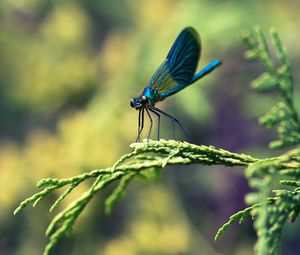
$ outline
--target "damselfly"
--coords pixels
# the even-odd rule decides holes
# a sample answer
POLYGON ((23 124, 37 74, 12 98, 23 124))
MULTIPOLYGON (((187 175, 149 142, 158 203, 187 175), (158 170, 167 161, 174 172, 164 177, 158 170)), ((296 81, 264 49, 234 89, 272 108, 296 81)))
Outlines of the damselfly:
POLYGON ((209 73, 221 64, 221 60, 213 60, 204 68, 199 73, 195 74, 198 62, 201 52, 201 45, 199 36, 196 30, 190 26, 181 31, 170 50, 166 58, 153 75, 148 85, 143 91, 142 95, 136 98, 131 99, 130 105, 137 110, 139 110, 138 123, 138 135, 136 140, 140 141, 141 133, 144 127, 144 111, 148 115, 150 122, 150 126, 148 135, 148 139, 150 138, 153 122, 152 113, 156 115, 158 119, 158 141, 160 138, 160 120, 161 114, 169 118, 173 121, 173 134, 175 131, 175 123, 177 123, 187 137, 187 133, 180 121, 169 114, 159 109, 155 105, 156 103, 178 92, 197 81, 199 79, 209 73))

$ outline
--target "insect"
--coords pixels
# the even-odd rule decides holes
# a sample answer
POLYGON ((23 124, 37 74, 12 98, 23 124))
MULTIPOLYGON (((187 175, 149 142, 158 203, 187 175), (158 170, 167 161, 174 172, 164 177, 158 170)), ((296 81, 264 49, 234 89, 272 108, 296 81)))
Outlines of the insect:
POLYGON ((171 115, 161 110, 155 106, 157 102, 161 101, 170 96, 184 89, 209 73, 221 64, 221 61, 216 59, 211 61, 208 65, 199 72, 195 74, 198 62, 201 52, 201 44, 199 36, 196 30, 192 27, 187 27, 181 31, 171 48, 166 58, 158 68, 150 79, 149 84, 145 87, 141 96, 134 98, 130 100, 130 106, 139 111, 138 120, 138 135, 136 141, 140 141, 140 137, 144 126, 144 112, 148 115, 150 122, 150 126, 148 136, 148 141, 151 134, 153 123, 153 119, 150 113, 152 113, 158 117, 158 141, 160 138, 160 120, 161 114, 171 119, 173 124, 173 135, 175 132, 175 123, 179 125, 183 132, 188 137, 187 133, 180 121, 171 115))

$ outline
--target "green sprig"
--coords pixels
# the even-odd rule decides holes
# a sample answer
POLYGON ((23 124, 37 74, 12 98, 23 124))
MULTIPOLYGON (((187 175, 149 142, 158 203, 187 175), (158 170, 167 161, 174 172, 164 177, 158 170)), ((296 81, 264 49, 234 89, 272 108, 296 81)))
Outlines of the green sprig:
POLYGON ((242 223, 243 223, 246 218, 255 208, 259 206, 259 204, 257 204, 250 206, 243 210, 239 211, 231 216, 230 215, 229 221, 224 224, 223 225, 217 232, 214 239, 217 240, 229 229, 234 222, 238 221, 240 225, 242 223))
POLYGON ((260 75, 252 82, 251 86, 258 91, 267 91, 271 89, 276 89, 281 97, 281 101, 262 117, 259 120, 260 123, 268 128, 271 128, 278 124, 278 132, 279 140, 270 143, 270 147, 276 149, 286 148, 300 143, 300 124, 298 116, 294 106, 293 95, 293 82, 291 72, 291 66, 287 56, 286 50, 282 44, 276 29, 272 28, 270 29, 270 33, 275 52, 279 61, 279 66, 277 66, 271 57, 267 41, 262 31, 259 27, 256 27, 253 32, 247 31, 242 34, 242 38, 249 49, 245 54, 246 58, 259 61, 263 65, 265 72, 260 75))

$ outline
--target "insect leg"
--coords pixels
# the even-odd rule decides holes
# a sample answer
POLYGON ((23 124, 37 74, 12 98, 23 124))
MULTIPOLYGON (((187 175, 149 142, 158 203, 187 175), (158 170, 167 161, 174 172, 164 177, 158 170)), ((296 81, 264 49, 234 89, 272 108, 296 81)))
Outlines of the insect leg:
POLYGON ((139 142, 139 136, 141 124, 141 109, 139 109, 138 120, 138 135, 136 139, 136 142, 139 142))
POLYGON ((147 141, 149 141, 152 129, 153 124, 153 120, 147 107, 145 108, 147 113, 150 120, 150 127, 148 135, 147 141))
POLYGON ((160 140, 160 117, 161 117, 159 113, 152 109, 152 107, 149 107, 149 110, 155 114, 158 118, 158 140, 160 140))
POLYGON ((140 136, 142 132, 144 125, 144 108, 143 108, 139 110, 139 114, 138 127, 138 138, 137 136, 136 142, 140 142, 140 136))
POLYGON ((174 123, 175 122, 176 122, 182 130, 188 140, 190 140, 188 133, 186 131, 180 121, 171 115, 155 107, 152 107, 152 110, 154 110, 172 119, 174 123))

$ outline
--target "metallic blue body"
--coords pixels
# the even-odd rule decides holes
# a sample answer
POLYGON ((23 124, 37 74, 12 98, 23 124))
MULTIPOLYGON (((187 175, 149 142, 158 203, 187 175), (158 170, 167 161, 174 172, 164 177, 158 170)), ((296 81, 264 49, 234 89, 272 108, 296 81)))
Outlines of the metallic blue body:
POLYGON ((144 90, 142 94, 144 96, 149 99, 149 103, 154 103, 159 100, 159 95, 157 91, 157 90, 151 88, 151 86, 147 86, 144 90))
MULTIPOLYGON (((152 118, 149 111, 157 115, 159 122, 160 120, 160 114, 163 114, 171 119, 178 124, 184 131, 183 127, 177 119, 155 107, 156 103, 180 91, 195 82, 209 73, 221 64, 220 60, 214 60, 199 72, 195 74, 201 53, 201 44, 199 36, 195 29, 191 27, 187 27, 181 31, 171 48, 166 58, 152 76, 148 85, 144 90, 140 97, 134 98, 130 101, 131 106, 139 111, 139 122, 138 141, 143 128, 144 118, 144 109, 148 115, 151 122, 150 131, 148 137, 149 139, 152 126, 152 118)), ((158 130, 158 138, 159 136, 159 128, 158 130)))
POLYGON ((204 68, 193 77, 191 84, 198 80, 199 79, 203 77, 212 71, 221 64, 221 61, 217 59, 213 60, 204 68))

